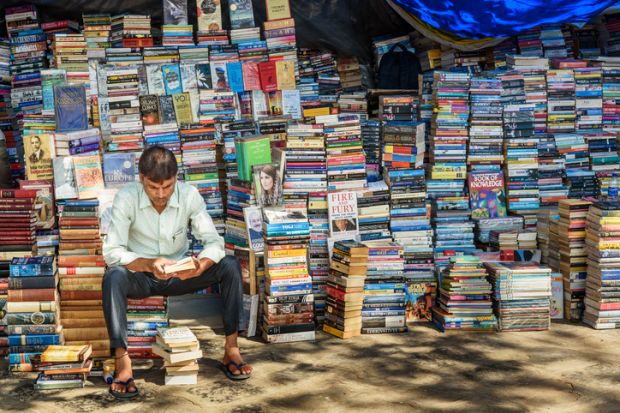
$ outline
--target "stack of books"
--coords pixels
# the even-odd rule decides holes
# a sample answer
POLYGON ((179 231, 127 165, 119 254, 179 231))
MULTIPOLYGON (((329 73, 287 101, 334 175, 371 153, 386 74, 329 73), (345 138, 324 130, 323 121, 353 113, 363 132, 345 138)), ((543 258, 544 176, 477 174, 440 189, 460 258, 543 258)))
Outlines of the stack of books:
POLYGON ((598 32, 593 25, 586 25, 579 28, 573 28, 573 33, 575 37, 577 54, 576 57, 582 59, 590 59, 595 58, 601 55, 601 50, 599 46, 598 32))
MULTIPOLYGON (((593 66, 600 67, 602 71, 602 84, 603 108, 602 127, 604 132, 617 133, 620 129, 617 119, 618 104, 615 98, 617 94, 616 89, 619 83, 617 72, 620 68, 620 60, 616 57, 599 57, 593 62, 593 66)), ((616 56, 620 54, 619 52, 616 56)))
POLYGON ((555 24, 545 24, 540 26, 540 37, 544 51, 544 56, 548 58, 564 58, 568 57, 566 46, 561 23, 555 24))
POLYGON ((88 73, 89 69, 87 51, 87 44, 83 34, 66 34, 55 34, 52 45, 55 67, 67 71, 67 81, 70 83, 87 85, 90 81, 88 73))
POLYGON ((181 142, 184 176, 186 182, 197 187, 207 206, 207 210, 220 234, 224 232, 224 209, 218 169, 216 155, 215 125, 211 124, 199 125, 183 126, 179 132, 181 142))
MULTIPOLYGON (((229 181, 227 186, 225 232, 224 238, 226 247, 232 251, 237 247, 242 247, 246 248, 251 246, 248 230, 248 226, 244 216, 244 211, 250 208, 255 209, 258 201, 255 190, 251 184, 232 177, 229 181)), ((254 251, 260 248, 253 247, 254 251)))
POLYGON ((513 55, 517 54, 517 50, 514 38, 508 38, 492 48, 492 52, 493 58, 492 60, 494 69, 499 70, 506 69, 507 65, 506 61, 508 55, 513 55))
POLYGON ((143 125, 140 114, 140 109, 138 81, 138 72, 136 68, 127 67, 105 70, 104 76, 107 92, 98 100, 102 108, 107 102, 108 112, 100 112, 102 133, 111 133, 107 149, 109 151, 138 151, 143 149, 143 125))
POLYGON ((343 57, 337 59, 337 68, 342 88, 345 90, 356 90, 362 88, 362 78, 359 61, 356 57, 343 57))
MULTIPOLYGON (((534 119, 534 129, 537 134, 547 133, 548 101, 548 97, 546 75, 549 65, 547 59, 540 59, 540 69, 535 70, 531 69, 521 71, 524 82, 524 88, 526 99, 526 103, 534 104, 534 119)), ((520 66, 515 66, 515 70, 520 70, 520 66)))
POLYGON ((588 148, 588 144, 585 140, 583 134, 577 133, 555 133, 554 136, 557 149, 564 157, 564 163, 566 171, 583 170, 587 170, 589 167, 588 148))
POLYGON ((500 331, 532 331, 549 329, 550 323, 551 269, 545 266, 531 263, 490 262, 485 264, 489 274, 489 279, 493 287, 493 297, 495 314, 498 320, 498 327, 500 331))
POLYGON ((134 15, 130 14, 113 16, 111 20, 111 40, 113 47, 132 48, 153 47, 153 38, 151 32, 151 16, 138 14, 134 15))
POLYGON ((606 195, 607 186, 610 180, 606 179, 602 179, 610 176, 610 172, 620 170, 620 159, 618 155, 618 143, 615 134, 606 132, 600 132, 596 133, 589 133, 584 136, 588 144, 588 148, 590 159, 590 166, 592 170, 596 172, 599 179, 599 185, 603 195, 606 195))
POLYGON ((283 207, 263 207, 263 231, 265 242, 265 299, 264 308, 268 309, 271 304, 296 303, 295 309, 304 311, 295 311, 287 314, 275 313, 268 313, 263 317, 262 330, 263 338, 270 343, 315 340, 315 326, 312 306, 297 306, 297 304, 305 304, 314 302, 312 280, 308 271, 308 242, 310 231, 307 215, 303 209, 287 209, 283 207))
POLYGON ((433 308, 433 321, 441 331, 454 330, 479 331, 493 331, 497 326, 497 321, 493 311, 491 299, 492 290, 487 278, 487 273, 479 257, 464 255, 450 258, 450 266, 444 269, 440 285, 437 306, 433 308))
POLYGON ((150 125, 145 124, 143 135, 145 148, 155 145, 163 146, 173 152, 177 161, 177 164, 182 164, 181 147, 179 137, 178 125, 175 123, 166 123, 150 125))
POLYGON ((340 93, 338 96, 337 105, 341 114, 357 114, 363 122, 368 119, 368 111, 367 92, 362 90, 363 91, 355 91, 347 93, 340 93))
POLYGON ((353 337, 361 334, 362 322, 361 312, 363 305, 365 280, 368 269, 368 247, 355 241, 342 241, 334 242, 327 288, 327 309, 325 322, 323 326, 323 331, 344 339, 353 337))
POLYGON ((239 54, 239 60, 243 62, 251 62, 256 63, 260 62, 267 61, 268 58, 267 53, 267 45, 266 41, 260 39, 260 32, 256 35, 246 39, 240 39, 237 43, 239 54))
POLYGON ((35 200, 37 196, 37 190, 30 190, 2 189, 0 192, 0 227, 1 231, 0 238, 1 243, 0 248, 0 260, 9 260, 13 257, 27 257, 36 252, 35 239, 35 227, 37 219, 35 200))
POLYGON ((156 342, 153 345, 153 352, 163 358, 166 371, 165 376, 165 385, 197 385, 199 367, 197 359, 201 359, 203 355, 199 342, 191 330, 187 327, 164 328, 160 327, 157 330, 156 342))
POLYGON ((492 218, 481 218, 476 221, 476 241, 486 246, 490 243, 490 233, 493 231, 505 232, 518 231, 523 228, 523 217, 509 216, 508 217, 492 218))
POLYGON ((603 114, 602 110, 603 102, 602 69, 599 67, 579 67, 574 69, 575 80, 576 114, 576 129, 580 131, 593 132, 602 129, 602 122, 603 114))
POLYGON ((512 231, 508 232, 504 231, 490 231, 489 241, 492 246, 499 250, 533 250, 537 248, 537 231, 512 231))
POLYGON ((564 157, 558 150, 555 139, 552 135, 544 134, 538 134, 538 161, 539 165, 538 174, 538 180, 540 203, 540 207, 556 207, 559 201, 568 197, 568 189, 563 182, 563 178, 565 167, 565 161, 564 157))
POLYGON ((111 47, 110 37, 111 31, 111 18, 110 14, 82 14, 83 24, 83 32, 86 44, 87 55, 89 59, 101 60, 105 60, 105 49, 111 47))
POLYGON ((565 171, 565 184, 568 188, 568 198, 574 199, 578 199, 586 197, 595 197, 599 193, 598 180, 596 176, 596 172, 583 169, 576 169, 568 170, 565 171))
POLYGON ((228 30, 220 30, 204 31, 199 28, 196 33, 197 44, 201 46, 209 46, 228 45, 229 41, 228 30))
POLYGON ((425 123, 414 121, 384 121, 382 129, 383 154, 382 161, 382 167, 392 169, 405 169, 421 167, 424 161, 424 157, 425 145, 424 141, 425 131, 425 123))
POLYGON ((209 121, 213 120, 226 121, 232 121, 236 112, 235 93, 231 91, 220 90, 203 89, 199 91, 199 103, 199 121, 209 121))
POLYGON ((86 379, 92 368, 93 362, 91 359, 92 351, 92 347, 86 344, 73 346, 67 345, 51 345, 46 348, 44 352, 39 355, 31 357, 31 362, 33 370, 39 372, 34 385, 35 390, 46 390, 59 389, 80 388, 84 387, 86 379))
POLYGON ((548 122, 547 129, 549 133, 567 132, 571 132, 575 130, 576 115, 575 108, 575 79, 573 69, 554 69, 547 71, 548 101, 548 122))
POLYGON ((502 100, 502 83, 500 78, 496 76, 472 76, 470 88, 471 112, 469 130, 468 165, 491 164, 499 165, 503 163, 503 139, 502 116, 503 109, 502 100))
POLYGON ((44 351, 46 345, 63 343, 62 329, 58 312, 58 305, 56 261, 53 256, 35 257, 13 258, 9 269, 10 273, 8 289, 8 301, 6 307, 6 316, 8 339, 8 343, 10 347, 9 360, 9 371, 32 371, 29 358, 44 351))
MULTIPOLYGON (((75 155, 97 154, 102 150, 100 130, 98 129, 93 128, 76 132, 58 133, 55 135, 56 157, 65 157, 75 155)), ((56 158, 54 160, 54 164, 56 164, 56 158)))
POLYGON ((538 212, 537 233, 537 240, 539 248, 541 251, 541 264, 549 264, 549 259, 550 251, 556 248, 556 244, 552 243, 551 230, 551 221, 555 219, 559 220, 558 208, 551 208, 549 209, 542 209, 538 212))
POLYGON ((162 26, 162 46, 179 46, 194 45, 193 34, 193 25, 180 25, 166 24, 162 26))
POLYGON ((373 119, 369 119, 361 122, 362 139, 364 152, 366 156, 366 162, 367 178, 369 182, 379 180, 381 159, 381 121, 373 119))
POLYGON ((357 207, 359 232, 361 241, 382 240, 392 240, 390 229, 390 190, 384 180, 368 182, 368 188, 357 190, 357 207))
MULTIPOLYGON (((173 46, 168 46, 166 47, 160 46, 150 47, 142 49, 143 60, 145 65, 147 65, 147 80, 149 89, 149 93, 159 95, 166 94, 165 85, 161 84, 164 82, 162 67, 167 64, 171 64, 178 63, 180 59, 179 49, 173 46), (155 83, 160 81, 160 85, 155 83), (154 72, 158 72, 155 76, 154 72), (161 88, 165 89, 162 92, 161 88)), ((174 87, 176 90, 178 82, 174 87)))
POLYGON ((218 140, 219 142, 223 142, 223 160, 225 164, 227 179, 239 178, 239 174, 237 158, 235 141, 239 138, 256 135, 256 124, 250 120, 241 120, 234 122, 225 122, 220 124, 218 140))
POLYGON ((286 18, 277 20, 265 21, 263 24, 263 34, 267 44, 269 60, 292 60, 296 62, 297 58, 296 38, 295 29, 295 22, 293 18, 286 18))
POLYGON ((360 121, 358 115, 327 115, 316 117, 316 124, 323 124, 327 154, 327 168, 328 190, 339 190, 360 189, 367 186, 365 160, 362 143, 360 121))
POLYGON ((618 230, 620 222, 620 203, 614 200, 594 202, 588 211, 586 226, 586 248, 588 255, 585 301, 585 307, 584 322, 597 329, 620 328, 620 318, 617 313, 620 309, 620 294, 618 294, 618 280, 620 280, 620 247, 617 241, 620 231, 618 230))
POLYGON ((310 241, 308 251, 308 257, 309 273, 312 279, 314 299, 315 317, 317 325, 322 325, 325 318, 326 298, 327 297, 326 290, 327 277, 329 272, 329 251, 328 247, 329 229, 328 206, 326 195, 326 191, 308 194, 308 216, 310 227, 310 241))
POLYGON ((559 269, 563 276, 564 284, 564 298, 565 318, 572 320, 581 320, 584 309, 584 299, 586 286, 587 266, 586 235, 586 216, 591 202, 573 199, 568 199, 559 202, 559 212, 560 218, 558 223, 557 248, 559 252, 559 269))
POLYGON ((143 62, 142 48, 118 48, 105 48, 106 57, 105 62, 108 64, 112 64, 118 67, 125 67, 142 64, 143 62))
POLYGON ((367 271, 364 286, 364 296, 362 310, 362 321, 361 334, 398 333, 407 331, 405 316, 405 292, 407 287, 404 276, 405 262, 403 255, 403 248, 396 243, 388 241, 371 241, 365 243, 368 247, 368 256, 367 271))
POLYGON ((327 171, 325 141, 322 125, 290 124, 287 129, 286 146, 286 169, 283 186, 283 193, 285 197, 303 194, 327 192, 327 171))
POLYGON ((523 31, 522 33, 517 36, 520 55, 539 57, 543 56, 543 49, 542 42, 540 38, 540 27, 536 27, 528 30, 523 31))

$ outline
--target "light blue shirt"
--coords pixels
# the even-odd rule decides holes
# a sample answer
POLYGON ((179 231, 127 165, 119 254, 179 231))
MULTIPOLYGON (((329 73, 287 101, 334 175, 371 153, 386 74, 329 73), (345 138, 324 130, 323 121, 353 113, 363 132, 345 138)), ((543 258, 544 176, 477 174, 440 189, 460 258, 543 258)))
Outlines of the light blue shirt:
POLYGON ((207 210, 203 198, 194 186, 181 182, 176 183, 175 190, 166 207, 161 214, 156 211, 139 181, 124 186, 115 196, 112 209, 110 226, 103 245, 103 253, 105 261, 109 266, 126 265, 138 258, 155 258, 162 257, 174 260, 178 260, 184 257, 188 249, 187 228, 190 223, 193 236, 202 242, 204 248, 198 256, 199 259, 208 258, 217 263, 225 256, 224 240, 218 233, 207 210))

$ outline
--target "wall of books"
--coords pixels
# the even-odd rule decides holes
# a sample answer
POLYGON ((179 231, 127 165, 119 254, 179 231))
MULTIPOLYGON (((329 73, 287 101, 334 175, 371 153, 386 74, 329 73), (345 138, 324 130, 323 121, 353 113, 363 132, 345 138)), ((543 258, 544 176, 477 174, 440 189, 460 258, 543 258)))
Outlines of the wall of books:
MULTIPOLYGON (((250 0, 231 0, 197 10, 197 22, 188 22, 186 1, 165 0, 163 27, 152 27, 150 15, 83 14, 82 21, 43 22, 35 6, 5 8, 8 38, 0 40, 0 127, 5 135, 14 187, 0 190, 0 355, 9 357, 12 370, 30 370, 29 360, 51 344, 91 344, 95 358, 108 356, 110 350, 101 305, 101 280, 106 267, 100 252, 115 194, 122 185, 138 180, 136 166, 142 149, 159 144, 175 153, 180 168, 179 179, 197 187, 230 255, 238 256, 243 270, 248 333, 274 343, 314 339, 318 329, 346 339, 361 334, 405 332, 420 322, 431 322, 442 330, 548 330, 551 318, 581 319, 595 328, 619 327, 620 209, 617 172, 620 167, 617 133, 620 128, 620 57, 615 58, 619 16, 605 16, 606 43, 602 45, 598 30, 555 25, 537 28, 490 49, 468 53, 446 49, 414 50, 409 36, 376 38, 371 45, 376 60, 369 66, 326 50, 297 48, 295 22, 287 2, 267 1, 269 21, 256 21, 250 0), (396 43, 417 54, 422 64, 418 91, 373 90, 362 69, 378 70, 382 56, 396 43), (230 21, 222 22, 221 7, 229 7, 230 21)), ((169 324, 166 297, 128 300, 129 350, 134 357, 157 357, 151 349, 159 327, 169 324)), ((188 255, 202 250, 199 241, 190 237, 188 255)))

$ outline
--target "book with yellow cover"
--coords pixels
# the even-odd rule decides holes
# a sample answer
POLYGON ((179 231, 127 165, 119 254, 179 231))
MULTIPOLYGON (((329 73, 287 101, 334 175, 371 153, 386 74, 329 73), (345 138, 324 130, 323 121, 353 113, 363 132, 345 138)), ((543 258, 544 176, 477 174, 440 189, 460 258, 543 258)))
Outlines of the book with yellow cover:
POLYGON ((50 179, 54 177, 52 160, 55 156, 55 147, 53 135, 49 134, 39 134, 35 135, 27 135, 23 137, 24 144, 26 171, 26 175, 29 180, 50 179))
POLYGON ((295 74, 295 61, 288 60, 275 61, 276 70, 277 90, 292 90, 296 89, 295 74))
POLYGON ((41 362, 79 362, 88 359, 92 353, 92 346, 88 344, 86 345, 49 345, 41 355, 41 362))
POLYGON ((78 199, 92 199, 98 197, 98 193, 104 189, 104 181, 102 172, 101 163, 99 155, 92 155, 88 156, 77 156, 73 157, 74 169, 75 177, 78 188, 78 199))
POLYGON ((177 122, 178 125, 191 124, 193 121, 193 117, 191 103, 190 95, 187 91, 182 93, 178 93, 173 95, 173 104, 177 122))

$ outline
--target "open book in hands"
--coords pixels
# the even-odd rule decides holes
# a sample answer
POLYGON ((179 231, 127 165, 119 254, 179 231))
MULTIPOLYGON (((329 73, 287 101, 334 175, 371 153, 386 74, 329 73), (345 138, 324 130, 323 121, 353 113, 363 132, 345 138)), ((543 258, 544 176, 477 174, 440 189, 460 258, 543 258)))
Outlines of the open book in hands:
POLYGON ((171 274, 189 270, 194 270, 197 268, 193 257, 187 257, 180 260, 173 264, 165 265, 163 268, 165 274, 171 274))

